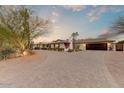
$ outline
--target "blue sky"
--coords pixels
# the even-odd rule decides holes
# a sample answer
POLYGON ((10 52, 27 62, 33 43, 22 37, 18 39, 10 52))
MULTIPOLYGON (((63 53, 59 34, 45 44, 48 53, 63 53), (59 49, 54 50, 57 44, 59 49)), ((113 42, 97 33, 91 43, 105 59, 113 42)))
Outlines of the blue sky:
POLYGON ((58 39, 68 39, 70 36, 72 32, 78 32, 79 34, 79 38, 95 38, 102 34, 107 34, 112 23, 113 22, 120 16, 124 16, 124 6, 100 6, 82 5, 84 6, 80 5, 73 6, 75 5, 59 6, 61 5, 55 6, 51 5, 51 6, 44 5, 38 6, 38 5, 36 6, 29 6, 32 10, 42 18, 48 18, 50 19, 52 23, 52 27, 50 30, 50 34, 46 35, 48 36, 43 36, 38 39, 40 41, 50 41, 58 39))

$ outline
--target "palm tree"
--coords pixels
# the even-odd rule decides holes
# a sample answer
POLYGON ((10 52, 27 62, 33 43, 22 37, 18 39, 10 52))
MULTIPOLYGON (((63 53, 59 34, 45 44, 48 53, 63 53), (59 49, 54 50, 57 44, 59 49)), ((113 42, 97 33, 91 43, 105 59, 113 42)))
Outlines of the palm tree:
POLYGON ((75 41, 77 36, 79 35, 78 32, 73 32, 71 36, 72 36, 73 48, 74 52, 75 50, 75 41))

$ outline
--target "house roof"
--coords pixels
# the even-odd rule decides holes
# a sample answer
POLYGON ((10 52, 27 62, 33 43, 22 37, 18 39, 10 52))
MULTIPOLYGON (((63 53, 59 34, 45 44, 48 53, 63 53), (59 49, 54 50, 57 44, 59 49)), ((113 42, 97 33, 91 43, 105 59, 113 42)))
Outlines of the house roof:
POLYGON ((111 42, 115 42, 115 40, 110 40, 98 38, 96 39, 85 39, 77 40, 76 43, 104 43, 111 42))
MULTIPOLYGON (((79 39, 74 42, 78 44, 87 43, 108 43, 115 42, 115 40, 111 40, 99 38, 95 38, 97 39, 79 39)), ((54 41, 50 42, 52 43, 47 43, 43 42, 45 43, 41 42, 37 44, 57 44, 70 43, 68 39, 64 40, 58 39, 54 41)))
POLYGON ((118 43, 124 44, 124 40, 120 41, 118 43))
POLYGON ((69 43, 69 40, 68 39, 66 40, 57 39, 57 40, 51 42, 51 44, 57 44, 60 43, 58 44, 65 43, 69 43))

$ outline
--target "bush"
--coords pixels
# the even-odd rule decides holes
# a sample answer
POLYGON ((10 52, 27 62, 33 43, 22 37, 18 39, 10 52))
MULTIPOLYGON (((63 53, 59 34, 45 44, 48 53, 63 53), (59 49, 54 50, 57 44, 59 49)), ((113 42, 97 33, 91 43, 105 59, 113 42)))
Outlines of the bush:
POLYGON ((73 52, 74 50, 73 49, 69 49, 68 52, 73 52))
POLYGON ((82 49, 77 49, 74 51, 79 52, 77 51, 82 51, 82 49))
POLYGON ((12 53, 13 53, 15 52, 11 49, 4 49, 6 50, 2 50, 0 53, 0 60, 9 58, 12 53))
POLYGON ((64 48, 59 48, 58 51, 64 51, 64 48))
POLYGON ((40 50, 40 48, 38 47, 33 48, 36 50, 40 50))

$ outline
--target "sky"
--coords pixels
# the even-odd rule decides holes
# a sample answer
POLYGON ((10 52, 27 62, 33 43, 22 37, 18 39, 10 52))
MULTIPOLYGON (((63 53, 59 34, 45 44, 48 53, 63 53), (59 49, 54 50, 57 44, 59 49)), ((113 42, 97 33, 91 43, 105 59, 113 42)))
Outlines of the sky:
MULTIPOLYGON (((96 38, 100 36, 98 35, 101 35, 109 33, 109 30, 113 22, 119 18, 117 17, 124 16, 124 6, 120 6, 116 5, 115 6, 107 5, 109 6, 104 5, 100 6, 96 5, 67 5, 63 6, 59 5, 56 6, 52 5, 45 5, 37 6, 39 5, 36 5, 32 6, 27 6, 30 7, 39 17, 48 19, 49 18, 52 24, 52 26, 49 30, 50 33, 46 35, 42 36, 35 40, 35 41, 40 42, 49 42, 58 39, 69 39, 72 33, 74 32, 78 32, 79 34, 78 38, 81 39, 92 38, 96 38)), ((121 37, 117 37, 118 39, 121 37)))

